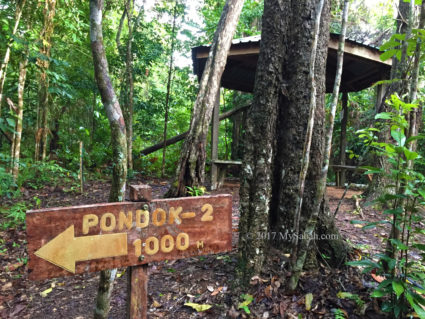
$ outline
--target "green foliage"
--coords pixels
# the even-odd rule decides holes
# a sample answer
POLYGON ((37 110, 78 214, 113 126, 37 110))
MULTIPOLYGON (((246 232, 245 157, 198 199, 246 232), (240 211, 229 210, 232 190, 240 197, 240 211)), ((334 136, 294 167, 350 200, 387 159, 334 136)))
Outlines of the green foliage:
POLYGON ((13 195, 17 192, 15 191, 17 188, 17 184, 15 183, 11 174, 7 172, 4 166, 0 166, 0 198, 6 197, 9 198, 13 197, 13 195))
POLYGON ((334 318, 337 319, 345 319, 347 318, 345 314, 346 314, 342 309, 338 309, 334 308, 333 310, 332 308, 332 313, 334 314, 334 318))
POLYGON ((7 229, 19 227, 25 225, 26 211, 30 209, 31 205, 25 202, 18 202, 8 208, 0 208, 0 214, 3 221, 0 225, 0 229, 7 229))
POLYGON ((31 160, 25 163, 21 161, 21 167, 20 174, 17 181, 17 185, 20 187, 22 186, 30 188, 37 189, 41 188, 45 186, 52 186, 54 187, 58 185, 69 184, 72 184, 78 185, 77 174, 66 169, 62 167, 53 161, 45 162, 39 162, 33 163, 31 160))
POLYGON ((371 150, 383 157, 391 165, 388 172, 377 168, 367 167, 367 174, 380 174, 392 181, 387 187, 387 192, 383 193, 375 202, 383 207, 383 220, 365 225, 364 229, 374 227, 379 224, 387 223, 391 225, 391 233, 388 240, 386 253, 382 253, 360 261, 349 262, 348 265, 364 267, 363 273, 374 271, 385 278, 370 295, 377 298, 387 297, 382 306, 382 310, 391 313, 396 318, 404 317, 411 306, 420 318, 425 318, 425 310, 421 307, 425 305, 425 299, 422 295, 425 291, 424 287, 425 283, 424 267, 425 261, 425 246, 418 235, 424 234, 424 229, 417 223, 423 219, 418 209, 425 204, 425 176, 414 169, 416 165, 424 160, 417 152, 412 150, 412 143, 423 136, 416 136, 408 137, 409 123, 406 119, 406 115, 417 106, 413 104, 404 103, 394 94, 389 102, 394 111, 377 114, 375 119, 382 119, 385 124, 380 129, 370 128, 358 131, 359 136, 371 150), (377 141, 376 133, 385 129, 390 130, 392 142, 377 141), (422 258, 418 260, 411 257, 412 250, 419 251, 422 258))
POLYGON ((242 294, 241 297, 243 300, 242 302, 238 304, 238 309, 241 309, 245 311, 245 313, 249 314, 251 313, 249 308, 249 304, 254 300, 253 296, 249 294, 242 294))
POLYGON ((204 186, 198 187, 199 186, 195 186, 189 187, 191 186, 186 186, 187 192, 188 195, 193 196, 201 196, 205 194, 206 192, 206 188, 204 186))

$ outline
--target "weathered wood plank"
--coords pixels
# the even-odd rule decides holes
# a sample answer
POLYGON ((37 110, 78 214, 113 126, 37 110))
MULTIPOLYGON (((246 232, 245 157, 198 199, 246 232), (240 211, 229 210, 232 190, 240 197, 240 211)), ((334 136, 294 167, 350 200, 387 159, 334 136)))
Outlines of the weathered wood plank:
POLYGON ((29 278, 34 280, 73 275, 73 265, 75 265, 75 274, 90 272, 127 266, 139 265, 155 261, 177 259, 231 250, 231 195, 208 196, 153 200, 151 203, 135 202, 112 203, 36 210, 27 212, 27 230, 29 261, 28 266, 29 278), (97 251, 97 243, 103 239, 109 242, 112 251, 107 252, 102 247, 102 254, 97 251), (109 254, 110 257, 94 259, 109 254), (122 240, 125 235, 127 240, 122 240), (127 254, 122 253, 127 249, 127 254))
POLYGON ((128 295, 130 299, 128 305, 128 319, 143 319, 147 318, 148 300, 148 282, 149 278, 148 273, 148 265, 143 265, 139 266, 129 267, 128 280, 128 288, 129 290, 128 295))

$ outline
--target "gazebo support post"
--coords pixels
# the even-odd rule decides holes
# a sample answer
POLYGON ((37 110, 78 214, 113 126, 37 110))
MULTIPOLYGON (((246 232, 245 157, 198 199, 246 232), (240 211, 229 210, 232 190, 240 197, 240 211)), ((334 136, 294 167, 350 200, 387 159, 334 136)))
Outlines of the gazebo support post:
MULTIPOLYGON (((342 96, 342 106, 343 116, 341 120, 340 144, 339 165, 344 166, 346 163, 346 156, 347 136, 346 136, 348 117, 348 93, 343 91, 342 96)), ((342 169, 336 174, 340 176, 337 179, 337 186, 345 187, 346 177, 346 169, 342 169)))

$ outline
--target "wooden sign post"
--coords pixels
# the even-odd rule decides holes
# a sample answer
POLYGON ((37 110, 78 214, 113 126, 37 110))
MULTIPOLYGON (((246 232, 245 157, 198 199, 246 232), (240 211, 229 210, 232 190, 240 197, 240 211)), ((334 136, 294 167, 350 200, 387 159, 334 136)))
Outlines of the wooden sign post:
POLYGON ((146 316, 147 288, 147 268, 140 266, 155 261, 170 260, 221 252, 230 251, 232 234, 231 223, 232 199, 231 195, 222 195, 150 200, 150 190, 148 186, 135 186, 130 189, 131 199, 138 202, 122 202, 35 210, 27 212, 27 235, 29 260, 28 264, 29 278, 35 280, 65 276, 128 266, 139 266, 129 269, 131 295, 129 309, 130 318, 140 318, 146 316))

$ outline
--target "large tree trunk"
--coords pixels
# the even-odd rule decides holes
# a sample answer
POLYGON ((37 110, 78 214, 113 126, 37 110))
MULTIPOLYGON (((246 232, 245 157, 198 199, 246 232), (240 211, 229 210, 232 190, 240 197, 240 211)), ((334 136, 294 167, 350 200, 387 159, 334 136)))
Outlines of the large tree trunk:
MULTIPOLYGON (((124 118, 109 76, 108 65, 103 44, 102 23, 103 0, 90 0, 90 36, 93 59, 95 71, 95 76, 101 97, 109 122, 111 129, 111 141, 113 157, 113 169, 112 184, 109 199, 110 202, 124 201, 125 196, 127 169, 127 155, 126 128, 124 118)), ((97 299, 94 318, 99 319, 106 319, 110 308, 110 298, 116 273, 116 269, 101 272, 97 299)))
POLYGON ((239 246, 240 274, 244 282, 254 273, 260 272, 264 261, 268 245, 266 234, 269 230, 270 199, 272 192, 273 160, 274 160, 276 125, 278 111, 277 106, 279 100, 283 99, 282 85, 282 61, 286 53, 284 35, 286 8, 277 1, 265 1, 262 25, 262 36, 259 57, 257 65, 254 89, 254 99, 246 120, 244 144, 244 154, 242 164, 240 198, 239 246))
MULTIPOLYGON (((252 273, 261 271, 270 237, 268 231, 277 232, 273 245, 289 252, 295 235, 303 234, 308 221, 314 226, 318 217, 320 225, 337 236, 337 230, 330 219, 323 214, 317 216, 319 204, 316 199, 324 189, 320 186, 325 148, 325 113, 324 104, 326 63, 329 33, 329 3, 325 0, 317 41, 317 51, 313 64, 312 55, 314 34, 313 29, 320 8, 317 0, 293 1, 283 1, 271 0, 265 2, 262 31, 262 38, 254 92, 254 104, 247 118, 241 189, 241 208, 239 254, 241 263, 241 273, 246 281, 252 273), (316 105, 314 116, 314 128, 312 132, 309 162, 303 193, 299 218, 299 228, 294 224, 300 192, 302 164, 301 160, 305 152, 305 141, 310 110, 314 98, 316 105), (309 75, 310 69, 314 63, 314 77, 309 75), (312 96, 314 82, 316 94, 312 96)), ((330 248, 344 247, 342 240, 330 248)), ((326 212, 326 206, 322 206, 322 210, 326 212)), ((322 230, 317 227, 316 232, 322 230)))
POLYGON ((201 185, 204 183, 204 174, 206 155, 206 140, 210 121, 215 102, 220 86, 220 80, 226 63, 228 50, 229 50, 243 4, 244 0, 227 0, 217 27, 206 64, 204 72, 201 79, 198 95, 193 109, 189 132, 181 151, 181 155, 177 167, 177 176, 166 196, 170 197, 185 196, 187 191, 186 186, 201 185))
MULTIPOLYGON (((11 47, 13 43, 13 39, 11 38, 8 42, 3 60, 3 61, 0 67, 0 118, 1 116, 2 105, 3 99, 3 90, 6 77, 8 63, 9 63, 11 47)), ((22 14, 22 13, 26 0, 17 0, 16 3, 15 19, 15 23, 11 35, 13 36, 16 34, 22 14)))
POLYGON ((19 65, 18 95, 18 100, 17 117, 15 131, 15 139, 13 143, 14 147, 12 154, 12 171, 13 179, 16 181, 18 177, 19 171, 20 151, 22 131, 23 115, 23 107, 24 91, 27 71, 28 57, 28 51, 23 54, 25 55, 19 65))
POLYGON ((49 60, 51 48, 51 37, 53 33, 54 25, 54 18, 56 11, 56 0, 46 0, 43 13, 44 17, 44 22, 43 29, 40 34, 40 37, 42 44, 39 52, 46 58, 41 59, 37 59, 37 64, 40 68, 39 87, 39 91, 38 96, 39 100, 40 124, 39 128, 36 133, 36 138, 35 159, 40 160, 40 152, 41 154, 41 160, 45 159, 47 151, 47 136, 49 131, 48 124, 49 102, 49 95, 48 91, 49 87, 49 79, 47 74, 50 64, 49 60))

